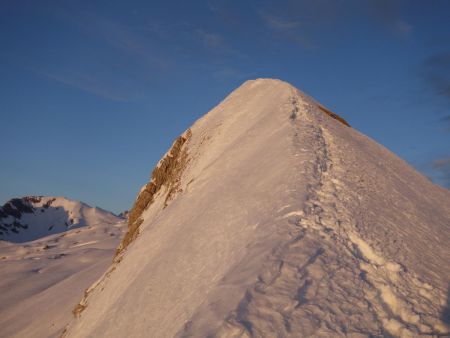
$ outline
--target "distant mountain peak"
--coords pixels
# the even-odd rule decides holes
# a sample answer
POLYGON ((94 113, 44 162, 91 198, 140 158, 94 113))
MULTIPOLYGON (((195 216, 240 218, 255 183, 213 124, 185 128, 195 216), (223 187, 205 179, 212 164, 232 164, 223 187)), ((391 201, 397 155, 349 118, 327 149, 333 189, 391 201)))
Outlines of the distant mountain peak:
POLYGON ((5 240, 15 242, 23 242, 37 239, 48 235, 66 231, 75 228, 88 225, 93 225, 101 223, 116 223, 122 219, 109 212, 102 209, 90 206, 82 202, 71 200, 64 197, 40 196, 26 196, 19 198, 14 198, 6 202, 0 209, 0 240, 5 240))

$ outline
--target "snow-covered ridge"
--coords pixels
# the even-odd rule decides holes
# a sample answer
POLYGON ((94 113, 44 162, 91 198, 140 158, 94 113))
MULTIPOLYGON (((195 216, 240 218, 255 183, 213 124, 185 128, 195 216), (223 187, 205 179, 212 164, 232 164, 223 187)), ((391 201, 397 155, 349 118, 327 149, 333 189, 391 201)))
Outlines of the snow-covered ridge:
POLYGON ((63 197, 27 196, 25 197, 12 199, 5 203, 0 209, 0 240, 4 240, 14 242, 24 242, 34 240, 46 236, 66 231, 71 229, 89 225, 104 224, 115 224, 123 219, 100 208, 90 206, 84 203, 67 199, 63 197))
POLYGON ((148 337, 226 337, 395 337, 444 336, 449 334, 448 282, 450 274, 450 192, 435 185, 385 148, 348 126, 317 102, 287 83, 279 80, 259 79, 246 82, 190 128, 190 137, 182 145, 188 159, 176 181, 177 192, 167 204, 167 188, 155 193, 139 212, 139 229, 121 257, 91 289, 81 303, 83 311, 68 327, 65 335, 72 337, 148 337))

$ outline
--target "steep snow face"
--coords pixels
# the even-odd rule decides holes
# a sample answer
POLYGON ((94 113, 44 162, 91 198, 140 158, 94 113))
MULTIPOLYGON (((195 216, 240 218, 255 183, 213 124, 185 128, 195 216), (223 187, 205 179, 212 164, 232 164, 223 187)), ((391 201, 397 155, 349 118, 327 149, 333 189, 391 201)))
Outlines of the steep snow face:
POLYGON ((21 198, 13 198, 0 208, 0 240, 4 240, 19 243, 33 240, 53 234, 88 225, 103 224, 114 224, 124 219, 100 208, 94 208, 84 203, 67 199, 62 197, 28 196, 21 198))
POLYGON ((190 128, 191 135, 184 144, 188 156, 174 194, 167 200, 169 187, 162 185, 140 212, 137 232, 108 274, 98 282, 83 302, 84 312, 70 324, 66 333, 70 337, 149 337, 208 337, 397 336, 402 337, 448 333, 448 309, 447 290, 450 273, 450 192, 435 185, 386 149, 348 126, 344 120, 285 82, 277 80, 260 79, 246 82, 190 128))
POLYGON ((41 238, 35 241, 22 244, 0 241, 0 337, 59 337, 67 324, 73 316, 72 311, 86 289, 106 271, 112 260, 115 250, 126 228, 126 220, 113 224, 102 224, 90 225, 41 238))

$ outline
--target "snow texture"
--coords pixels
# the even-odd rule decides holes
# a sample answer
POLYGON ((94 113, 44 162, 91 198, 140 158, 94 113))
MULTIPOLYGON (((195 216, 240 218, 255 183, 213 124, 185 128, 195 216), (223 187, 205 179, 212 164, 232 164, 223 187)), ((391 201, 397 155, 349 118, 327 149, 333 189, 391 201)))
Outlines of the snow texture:
POLYGON ((64 328, 73 316, 72 311, 86 289, 97 279, 101 277, 111 263, 114 252, 124 233, 126 226, 126 221, 122 220, 115 224, 102 224, 90 225, 49 236, 28 243, 15 243, 0 241, 0 337, 59 337, 62 333, 64 328))
POLYGON ((103 224, 114 224, 124 219, 100 208, 93 207, 81 202, 72 200, 62 197, 29 196, 21 198, 16 198, 9 201, 2 207, 0 207, 0 240, 2 240, 19 243, 35 240, 42 237, 63 232, 72 229, 90 225, 103 224))
POLYGON ((129 245, 120 262, 97 282, 84 302, 86 309, 68 326, 65 336, 72 337, 397 337, 442 336, 449 334, 448 286, 450 274, 450 192, 435 185, 385 148, 324 112, 315 101, 288 84, 279 80, 259 79, 246 82, 190 128, 192 135, 187 142, 188 163, 182 174, 179 191, 165 208, 164 191, 156 196, 154 202, 144 211, 138 237, 129 245))

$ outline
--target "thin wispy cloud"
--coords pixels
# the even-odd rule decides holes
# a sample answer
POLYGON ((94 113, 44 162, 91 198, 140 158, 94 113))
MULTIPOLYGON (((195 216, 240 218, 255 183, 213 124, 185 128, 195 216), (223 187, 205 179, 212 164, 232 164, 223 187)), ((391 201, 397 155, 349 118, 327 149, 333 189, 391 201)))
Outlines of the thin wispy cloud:
POLYGON ((450 132, 450 115, 448 115, 443 117, 439 120, 443 125, 443 130, 447 132, 450 132))
POLYGON ((278 17, 268 13, 263 13, 261 16, 269 28, 270 28, 277 31, 286 31, 298 28, 300 25, 300 21, 287 18, 278 17))
POLYGON ((392 26, 394 32, 399 36, 404 37, 408 37, 411 33, 413 29, 412 25, 403 20, 399 19, 400 20, 395 21, 392 26))
POLYGON ((284 40, 306 49, 317 48, 322 43, 316 37, 317 32, 325 27, 329 28, 334 25, 340 11, 340 8, 335 1, 329 0, 305 1, 307 0, 294 1, 286 0, 281 3, 273 1, 267 2, 256 11, 262 21, 263 25, 279 40, 284 40))
POLYGON ((241 30, 248 24, 248 15, 252 15, 254 14, 252 6, 250 6, 251 10, 249 12, 248 8, 242 7, 243 1, 216 0, 209 0, 206 4, 209 9, 214 16, 222 23, 226 25, 231 29, 239 29, 241 34, 245 34, 245 30, 241 30))
POLYGON ((305 25, 302 27, 300 21, 281 16, 282 15, 275 15, 270 13, 262 12, 261 11, 260 16, 265 26, 271 33, 276 40, 284 40, 299 46, 303 48, 309 49, 313 47, 314 45, 309 34, 307 34, 305 25))
POLYGON ((403 17, 404 3, 398 0, 361 0, 355 1, 351 0, 347 1, 319 0, 315 1, 299 0, 300 1, 285 0, 283 1, 266 1, 257 11, 265 27, 274 33, 279 38, 283 37, 291 41, 295 42, 302 47, 308 48, 321 46, 322 41, 316 38, 316 34, 325 31, 332 33, 338 24, 346 20, 353 20, 362 18, 375 18, 375 23, 384 27, 395 36, 401 39, 408 39, 411 35, 413 31, 413 26, 403 17))
POLYGON ((196 29, 195 32, 199 39, 202 43, 205 48, 210 49, 215 49, 220 50, 227 49, 223 37, 218 34, 207 32, 201 29, 196 29))
POLYGON ((436 160, 431 164, 432 168, 438 172, 439 174, 438 179, 442 180, 444 184, 447 188, 450 188, 450 157, 445 157, 436 160))
POLYGON ((238 80, 242 81, 254 77, 255 75, 254 73, 244 72, 239 70, 235 68, 227 67, 223 67, 223 68, 216 70, 212 73, 214 78, 218 79, 219 80, 238 80))
POLYGON ((42 70, 34 70, 35 73, 49 79, 65 85, 73 87, 96 96, 107 100, 118 101, 123 102, 130 101, 130 98, 124 91, 115 89, 109 86, 106 86, 102 83, 95 77, 87 74, 77 73, 78 74, 64 72, 54 73, 47 72, 42 70))
POLYGON ((220 58, 226 58, 231 57, 244 58, 246 57, 244 53, 234 48, 226 38, 221 34, 200 28, 193 28, 191 31, 191 35, 193 39, 197 41, 203 48, 206 52, 211 53, 220 58))
POLYGON ((431 87, 436 94, 449 100, 450 100, 450 51, 448 52, 444 52, 433 55, 425 59, 421 66, 422 75, 427 84, 431 87))
POLYGON ((434 161, 433 163, 433 167, 436 169, 440 169, 448 167, 450 167, 450 157, 446 157, 448 158, 442 158, 434 161))
MULTIPOLYGON (((68 20, 70 21, 89 37, 94 38, 116 49, 117 51, 127 55, 135 62, 142 66, 150 68, 152 70, 163 70, 169 67, 167 56, 161 54, 161 50, 152 39, 151 35, 145 33, 144 29, 139 30, 117 21, 94 13, 86 12, 82 12, 77 15, 71 15, 68 20)), ((68 17, 64 16, 65 20, 68 17)))
POLYGON ((443 132, 450 132, 450 115, 448 115, 450 108, 450 52, 442 52, 430 56, 421 63, 419 67, 419 73, 425 88, 433 94, 435 98, 440 100, 445 105, 445 115, 439 119, 439 123, 441 123, 443 132))
POLYGON ((411 24, 406 21, 402 16, 402 12, 405 5, 404 1, 398 0, 372 0, 372 4, 373 12, 380 22, 384 25, 399 38, 408 38, 412 32, 413 28, 411 24))
POLYGON ((52 17, 68 27, 74 28, 78 31, 79 39, 60 49, 62 54, 58 55, 45 55, 45 64, 35 61, 30 61, 32 71, 46 78, 68 86, 76 88, 104 99, 118 101, 132 101, 140 96, 139 91, 151 81, 162 76, 171 68, 170 59, 158 45, 152 34, 141 27, 123 23, 112 18, 107 18, 96 13, 83 10, 71 11, 67 8, 61 8, 51 12, 52 17), (78 60, 77 55, 81 56, 85 60, 78 60))

